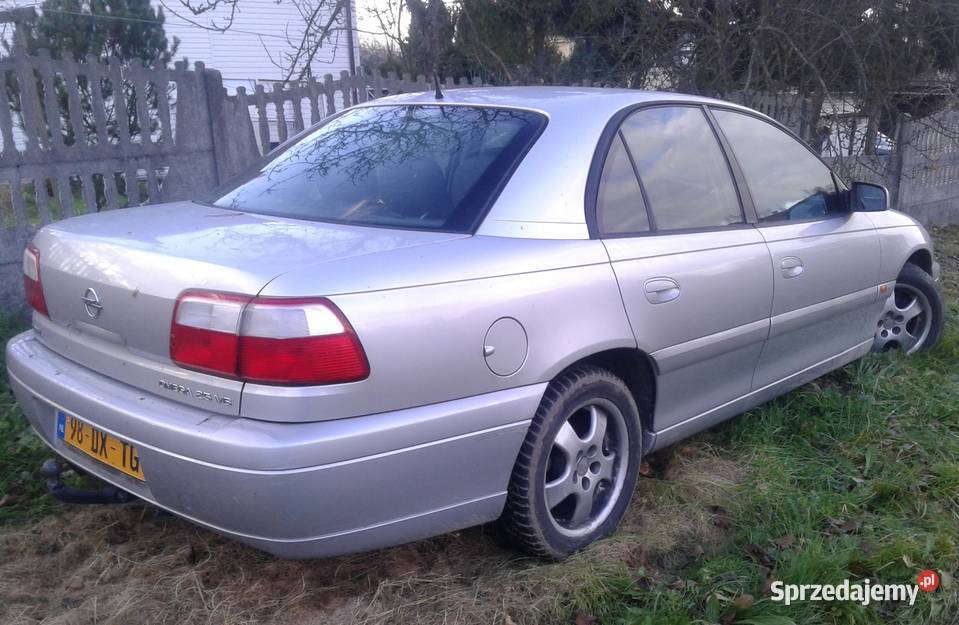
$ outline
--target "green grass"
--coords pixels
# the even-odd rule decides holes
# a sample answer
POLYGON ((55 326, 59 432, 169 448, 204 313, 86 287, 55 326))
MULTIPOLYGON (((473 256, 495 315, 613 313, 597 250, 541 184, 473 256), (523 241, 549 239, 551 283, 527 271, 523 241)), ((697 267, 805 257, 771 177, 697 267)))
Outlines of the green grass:
POLYGON ((662 589, 659 594, 582 596, 584 607, 602 615, 602 622, 681 623, 696 617, 713 623, 734 612, 728 599, 747 594, 758 599, 740 618, 787 616, 797 623, 937 622, 945 609, 955 610, 955 594, 922 595, 916 607, 886 605, 867 608, 851 604, 805 603, 787 607, 762 598, 766 576, 790 583, 839 583, 843 578, 875 580, 885 583, 912 583, 918 571, 927 567, 953 573, 959 564, 959 427, 957 423, 959 343, 953 310, 953 329, 937 351, 908 360, 896 356, 868 358, 767 406, 751 412, 717 431, 716 438, 729 454, 747 461, 747 480, 729 509, 729 540, 722 549, 678 574, 685 580, 682 590, 662 589))

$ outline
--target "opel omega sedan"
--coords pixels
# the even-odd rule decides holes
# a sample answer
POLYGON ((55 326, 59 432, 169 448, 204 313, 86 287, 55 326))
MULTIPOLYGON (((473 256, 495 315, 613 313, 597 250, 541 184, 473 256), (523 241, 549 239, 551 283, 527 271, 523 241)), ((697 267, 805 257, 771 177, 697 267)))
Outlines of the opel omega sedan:
POLYGON ((134 496, 229 537, 288 558, 320 557, 393 545, 498 519, 520 548, 543 557, 560 558, 613 531, 630 502, 641 458, 876 350, 915 352, 936 343, 944 320, 930 238, 914 219, 889 209, 885 188, 863 183, 847 185, 791 132, 755 111, 717 100, 642 91, 535 87, 460 90, 386 98, 348 109, 280 146, 260 164, 204 199, 76 217, 42 228, 24 254, 24 282, 34 327, 8 342, 5 360, 18 402, 42 439, 66 461, 134 496))

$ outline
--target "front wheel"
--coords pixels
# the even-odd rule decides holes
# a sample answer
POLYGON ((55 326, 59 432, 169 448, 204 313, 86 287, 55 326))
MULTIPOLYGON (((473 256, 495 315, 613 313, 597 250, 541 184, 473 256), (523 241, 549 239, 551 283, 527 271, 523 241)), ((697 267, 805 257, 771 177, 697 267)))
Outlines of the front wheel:
POLYGON ((514 543, 531 554, 556 559, 564 557, 614 531, 624 514, 636 483, 641 452, 641 425, 635 401, 623 381, 608 371, 591 365, 584 365, 568 370, 550 384, 533 419, 512 474, 504 513, 501 522, 514 543))
POLYGON ((907 264, 899 274, 893 291, 888 298, 877 324, 873 351, 886 351, 892 349, 900 349, 908 354, 931 348, 938 342, 942 332, 944 320, 943 304, 939 293, 931 276, 915 265, 907 264))

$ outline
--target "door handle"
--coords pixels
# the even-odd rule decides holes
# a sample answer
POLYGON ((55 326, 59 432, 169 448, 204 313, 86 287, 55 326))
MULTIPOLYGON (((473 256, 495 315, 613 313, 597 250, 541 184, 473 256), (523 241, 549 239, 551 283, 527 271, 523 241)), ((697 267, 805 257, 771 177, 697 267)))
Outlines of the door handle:
POLYGON ((651 303, 658 304, 668 302, 677 299, 680 295, 680 286, 676 281, 670 278, 661 277, 647 280, 644 284, 644 288, 647 300, 651 303))
POLYGON ((797 277, 803 273, 804 267, 802 260, 800 258, 793 256, 787 256, 782 259, 780 265, 783 277, 786 278, 792 278, 797 277))

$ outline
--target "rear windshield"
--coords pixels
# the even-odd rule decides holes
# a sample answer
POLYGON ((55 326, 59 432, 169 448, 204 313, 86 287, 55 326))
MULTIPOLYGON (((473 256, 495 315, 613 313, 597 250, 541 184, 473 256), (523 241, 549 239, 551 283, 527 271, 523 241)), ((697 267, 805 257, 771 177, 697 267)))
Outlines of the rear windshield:
POLYGON ((476 227, 519 159, 523 156, 546 122, 545 117, 535 112, 490 108, 441 105, 419 105, 411 106, 377 106, 350 110, 289 146, 214 193, 212 205, 241 211, 328 222, 444 231, 469 232, 476 227))

